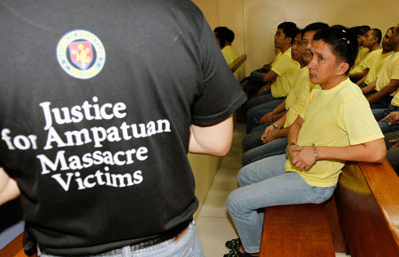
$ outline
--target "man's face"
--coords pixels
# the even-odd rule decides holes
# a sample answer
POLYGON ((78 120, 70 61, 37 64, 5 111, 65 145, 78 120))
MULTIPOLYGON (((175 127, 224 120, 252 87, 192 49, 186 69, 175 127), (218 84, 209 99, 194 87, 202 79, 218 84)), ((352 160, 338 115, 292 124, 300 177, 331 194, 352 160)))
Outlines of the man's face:
POLYGON ((369 29, 365 35, 365 38, 363 42, 363 46, 369 48, 371 48, 374 44, 376 41, 376 39, 374 35, 374 30, 371 29, 370 31, 369 29))
POLYGON ((312 83, 317 84, 323 85, 327 85, 331 82, 336 78, 338 69, 339 67, 339 63, 336 57, 332 52, 331 47, 321 40, 317 40, 312 42, 311 50, 313 55, 311 62, 309 63, 309 67, 310 79, 312 83))
POLYGON ((316 31, 308 31, 304 33, 302 41, 302 57, 305 64, 305 65, 309 64, 312 59, 312 54, 311 49, 314 33, 315 35, 316 31))
POLYGON ((292 46, 291 53, 292 59, 298 61, 298 62, 302 62, 302 48, 301 46, 302 42, 302 38, 301 33, 298 33, 294 39, 294 42, 292 46))
POLYGON ((393 49, 393 47, 391 43, 390 44, 390 39, 392 35, 392 30, 390 29, 388 29, 385 35, 382 40, 382 48, 386 51, 392 51, 393 49))
POLYGON ((365 39, 364 35, 357 35, 357 38, 358 46, 363 46, 364 39, 365 39))
POLYGON ((275 34, 274 41, 275 44, 275 48, 281 49, 286 43, 286 36, 283 30, 284 29, 278 29, 275 34))
POLYGON ((395 49, 398 47, 399 43, 399 34, 398 29, 399 31, 399 26, 397 26, 393 29, 392 36, 390 38, 390 43, 393 47, 395 49))

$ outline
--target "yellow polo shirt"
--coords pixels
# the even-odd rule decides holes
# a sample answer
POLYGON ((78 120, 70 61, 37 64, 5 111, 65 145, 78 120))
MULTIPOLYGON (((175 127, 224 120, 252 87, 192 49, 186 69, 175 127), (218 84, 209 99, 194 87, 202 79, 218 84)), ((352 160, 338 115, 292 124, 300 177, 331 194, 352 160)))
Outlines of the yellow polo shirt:
POLYGON ((384 87, 389 84, 391 79, 399 79, 399 52, 395 52, 395 53, 391 55, 387 61, 386 65, 384 66, 378 74, 377 80, 376 82, 376 86, 375 91, 379 91, 384 87))
POLYGON ((366 47, 360 46, 358 49, 358 53, 356 58, 355 61, 354 65, 353 65, 354 67, 360 64, 361 62, 366 56, 369 52, 369 49, 366 47))
POLYGON ((309 97, 310 91, 316 86, 310 81, 309 74, 309 70, 307 66, 301 68, 297 73, 296 80, 295 78, 292 89, 289 93, 285 101, 285 109, 288 110, 285 121, 284 128, 290 126, 296 119, 299 114, 300 114, 301 110, 305 107, 309 97))
POLYGON ((357 66, 352 67, 352 68, 349 73, 349 75, 351 75, 364 72, 366 69, 370 69, 370 67, 376 58, 382 53, 382 49, 378 49, 370 52, 364 58, 357 66))
POLYGON ((291 89, 294 80, 297 72, 300 68, 299 62, 294 61, 291 57, 291 48, 290 48, 280 55, 276 56, 275 62, 273 64, 271 68, 277 75, 276 80, 272 83, 271 88, 271 93, 274 98, 286 97, 291 89))
POLYGON ((370 65, 369 70, 366 77, 365 84, 367 84, 367 85, 377 80, 378 73, 381 71, 382 67, 384 67, 389 59, 389 58, 394 52, 392 51, 384 54, 382 53, 382 49, 380 49, 379 54, 370 65))
MULTIPOLYGON (((300 146, 310 146, 314 144, 317 146, 331 146, 340 147, 359 144, 375 140, 384 137, 373 115, 368 102, 357 85, 347 79, 330 90, 315 89, 311 92, 309 101, 306 109, 301 113, 301 117, 305 119, 299 133, 297 144, 300 146)), ((299 169, 293 166, 290 159, 288 159, 285 166, 286 172, 297 172, 309 185, 317 187, 328 187, 333 186, 338 182, 338 177, 345 162, 330 160, 324 160, 318 161, 307 171, 299 169)))
POLYGON ((222 53, 228 65, 229 65, 234 62, 234 61, 237 57, 237 55, 233 48, 230 46, 226 46, 222 49, 222 53))
POLYGON ((395 93, 394 97, 392 99, 391 104, 395 106, 398 106, 399 108, 399 91, 398 89, 395 93))

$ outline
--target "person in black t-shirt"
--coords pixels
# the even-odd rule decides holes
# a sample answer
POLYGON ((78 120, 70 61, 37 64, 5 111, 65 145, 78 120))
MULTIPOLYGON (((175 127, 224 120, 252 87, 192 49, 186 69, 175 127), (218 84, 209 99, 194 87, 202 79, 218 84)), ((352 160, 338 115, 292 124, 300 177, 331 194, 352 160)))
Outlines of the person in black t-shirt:
POLYGON ((198 201, 194 194, 194 179, 186 152, 225 155, 229 149, 232 135, 232 114, 247 98, 226 64, 210 28, 201 12, 192 2, 184 0, 141 0, 101 1, 78 0, 55 2, 48 0, 30 2, 15 0, 0 0, 0 44, 3 51, 2 61, 8 64, 0 66, 0 204, 15 197, 20 193, 20 200, 24 213, 26 232, 37 244, 43 256, 119 255, 132 252, 136 256, 203 256, 191 219, 198 206, 198 201))

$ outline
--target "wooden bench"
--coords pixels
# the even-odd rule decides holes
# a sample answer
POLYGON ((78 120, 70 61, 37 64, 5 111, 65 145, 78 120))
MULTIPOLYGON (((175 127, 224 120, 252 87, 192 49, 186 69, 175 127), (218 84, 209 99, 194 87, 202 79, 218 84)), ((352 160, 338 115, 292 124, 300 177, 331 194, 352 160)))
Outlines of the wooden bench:
POLYGON ((353 257, 368 257, 385 256, 394 257, 399 256, 399 178, 386 159, 383 164, 349 163, 345 166, 339 180, 338 186, 332 199, 326 203, 318 205, 308 204, 269 207, 265 208, 265 214, 260 253, 260 257, 288 256, 293 257, 308 256, 335 256, 335 252, 347 252, 353 257))
MULTIPOLYGON (((17 237, 7 245, 7 246, 0 250, 0 256, 3 257, 27 257, 27 256, 24 251, 23 246, 23 234, 21 234, 17 237)), ((37 257, 37 255, 35 254, 30 257, 37 257)))

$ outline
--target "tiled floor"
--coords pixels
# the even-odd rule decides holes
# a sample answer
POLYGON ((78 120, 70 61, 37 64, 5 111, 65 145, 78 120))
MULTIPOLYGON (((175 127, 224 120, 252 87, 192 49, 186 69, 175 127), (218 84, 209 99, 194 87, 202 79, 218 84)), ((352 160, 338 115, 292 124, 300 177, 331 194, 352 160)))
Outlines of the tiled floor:
MULTIPOLYGON (((223 159, 218 172, 215 177, 205 202, 196 221, 196 225, 198 232, 200 241, 206 257, 221 257, 229 251, 224 245, 225 241, 238 237, 230 217, 227 212, 225 205, 225 201, 229 193, 238 186, 236 177, 241 165, 241 158, 242 154, 241 147, 241 141, 245 134, 245 124, 237 124, 234 134, 232 148, 229 154, 225 157, 223 159)), ((347 255, 337 252, 336 257, 347 257, 347 255)))

